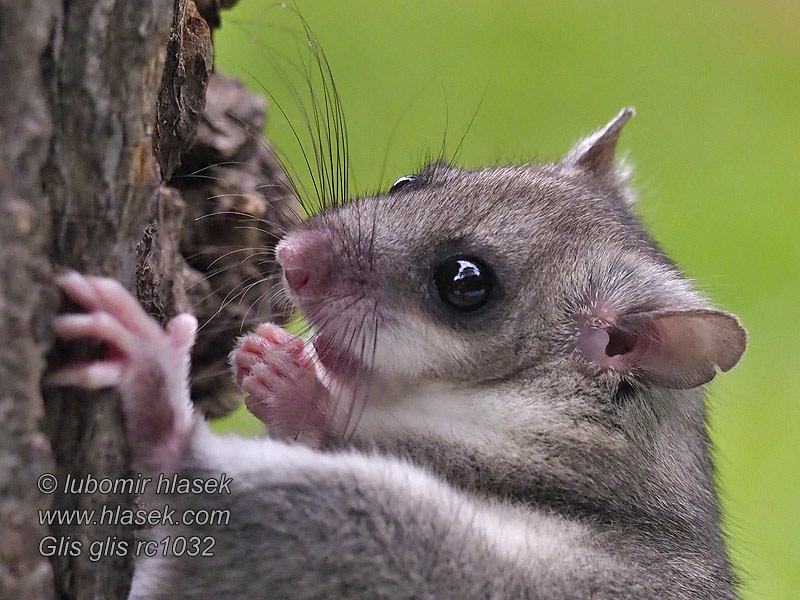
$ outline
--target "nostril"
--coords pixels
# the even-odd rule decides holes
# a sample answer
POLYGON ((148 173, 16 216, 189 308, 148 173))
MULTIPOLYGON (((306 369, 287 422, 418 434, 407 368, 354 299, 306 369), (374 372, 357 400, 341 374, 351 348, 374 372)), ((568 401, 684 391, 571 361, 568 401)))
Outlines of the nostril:
POLYGON ((309 269, 294 267, 290 268, 284 269, 284 276, 290 288, 296 292, 308 284, 311 275, 309 269))
POLYGON ((293 232, 280 241, 276 249, 276 257, 283 270, 284 278, 287 286, 294 294, 306 297, 321 293, 329 278, 333 258, 332 245, 328 237, 324 232, 316 230, 293 232))

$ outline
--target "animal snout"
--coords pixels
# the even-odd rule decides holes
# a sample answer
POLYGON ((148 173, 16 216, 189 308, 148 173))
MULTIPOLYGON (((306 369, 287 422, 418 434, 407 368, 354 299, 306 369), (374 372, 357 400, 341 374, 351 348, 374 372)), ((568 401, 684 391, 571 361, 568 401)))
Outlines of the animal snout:
POLYGON ((310 231, 301 231, 287 236, 278 245, 276 249, 276 256, 279 263, 283 267, 284 276, 288 286, 294 294, 313 295, 322 292, 329 280, 333 258, 333 247, 329 240, 321 233, 310 231))

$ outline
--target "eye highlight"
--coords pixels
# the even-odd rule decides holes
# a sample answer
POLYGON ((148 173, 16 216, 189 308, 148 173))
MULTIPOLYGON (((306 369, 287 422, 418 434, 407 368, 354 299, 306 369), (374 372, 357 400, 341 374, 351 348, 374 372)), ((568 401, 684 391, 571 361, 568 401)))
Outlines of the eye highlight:
POLYGON ((413 176, 403 176, 396 180, 391 186, 389 191, 390 193, 395 192, 403 188, 412 183, 417 179, 413 176))
POLYGON ((491 296, 495 279, 494 273, 490 267, 478 259, 467 256, 457 256, 448 259, 440 264, 434 272, 434 280, 439 296, 448 306, 461 311, 470 311, 475 310, 483 306, 491 296))

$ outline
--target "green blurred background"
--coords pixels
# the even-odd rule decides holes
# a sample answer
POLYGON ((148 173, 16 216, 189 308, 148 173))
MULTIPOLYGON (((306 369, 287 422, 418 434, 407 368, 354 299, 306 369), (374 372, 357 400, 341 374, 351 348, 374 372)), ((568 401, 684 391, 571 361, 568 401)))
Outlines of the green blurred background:
MULTIPOLYGON (((300 0, 295 3, 328 55, 348 121, 353 180, 358 192, 372 191, 413 170, 443 146, 452 154, 480 104, 457 161, 464 166, 560 157, 576 138, 603 124, 623 106, 634 105, 639 114, 627 127, 620 144, 636 167, 635 182, 642 194, 638 209, 657 240, 719 305, 739 315, 750 332, 750 347, 741 365, 711 384, 709 404, 730 547, 743 581, 742 596, 747 599, 797 599, 800 588, 800 455, 797 442, 800 431, 800 324, 798 298, 800 288, 800 3, 795 1, 645 2, 404 1, 400 2, 300 0)), ((270 89, 296 126, 303 122, 274 64, 280 51, 296 64, 305 51, 284 30, 302 31, 290 11, 265 0, 244 0, 226 16, 217 40, 219 69, 243 77, 255 90, 270 89)), ((273 104, 267 136, 296 167, 303 162, 290 131, 273 104)), ((288 74, 304 99, 309 95, 298 72, 288 74)), ((253 428, 240 414, 233 427, 253 428)))

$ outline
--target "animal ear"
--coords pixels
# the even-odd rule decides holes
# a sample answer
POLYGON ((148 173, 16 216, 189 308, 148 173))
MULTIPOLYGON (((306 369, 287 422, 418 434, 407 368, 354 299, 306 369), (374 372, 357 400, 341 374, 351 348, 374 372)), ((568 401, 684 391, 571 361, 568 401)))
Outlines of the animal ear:
POLYGON ((609 123, 599 130, 578 142, 562 161, 561 165, 584 169, 598 176, 603 177, 614 174, 619 179, 626 179, 627 172, 621 178, 615 172, 615 163, 614 159, 616 147, 622 128, 635 114, 635 110, 630 107, 622 109, 609 123))
POLYGON ((578 350, 587 361, 605 370, 615 370, 636 378, 671 388, 689 389, 702 385, 714 378, 717 370, 727 371, 737 364, 746 349, 747 333, 733 314, 713 309, 633 313, 621 316, 613 322, 593 317, 582 317, 578 323, 578 350))

